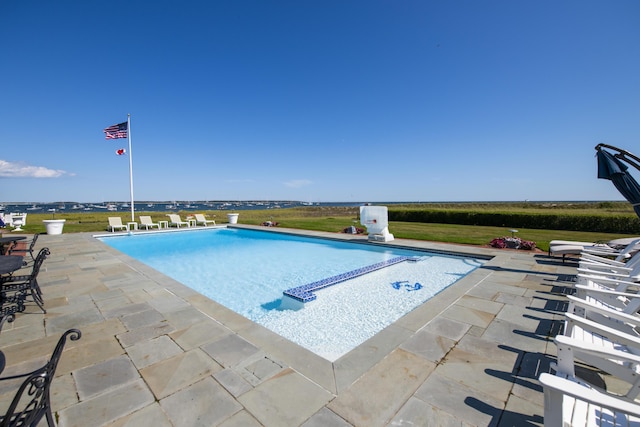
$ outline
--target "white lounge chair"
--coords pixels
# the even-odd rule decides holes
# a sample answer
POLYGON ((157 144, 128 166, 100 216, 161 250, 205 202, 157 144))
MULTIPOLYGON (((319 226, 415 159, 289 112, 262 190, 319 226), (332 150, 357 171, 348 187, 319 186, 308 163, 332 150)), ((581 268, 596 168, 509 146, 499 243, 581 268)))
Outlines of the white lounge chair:
POLYGON ((592 251, 586 250, 581 253, 580 264, 584 264, 623 265, 630 268, 640 263, 640 252, 637 248, 640 243, 640 239, 636 239, 622 250, 613 258, 613 254, 608 253, 603 256, 593 253, 592 251))
POLYGON ((159 223, 154 223, 151 218, 151 216, 140 216, 140 227, 145 227, 146 230, 150 230, 148 229, 151 228, 155 227, 159 229, 160 228, 159 223))
POLYGON ((122 230, 127 229, 126 225, 122 224, 122 221, 120 217, 108 217, 108 221, 109 223, 108 230, 109 228, 111 232, 113 232, 117 229, 122 230))
POLYGON ((190 223, 181 219, 179 215, 175 214, 168 214, 168 215, 170 219, 169 226, 175 226, 178 228, 183 225, 185 225, 190 228, 190 223))
POLYGON ((630 268, 640 263, 640 252, 637 252, 632 258, 627 258, 626 255, 620 255, 614 259, 590 254, 583 251, 580 256, 579 265, 580 268, 589 268, 594 265, 596 265, 600 268, 609 267, 625 267, 630 268))
POLYGON ((204 214, 195 214, 194 217, 195 217, 196 225, 201 224, 205 226, 206 226, 210 223, 214 225, 216 225, 216 221, 214 220, 207 220, 204 214))
POLYGON ((566 378, 575 378, 576 359, 603 371, 629 384, 628 390, 615 396, 632 401, 640 395, 640 378, 637 371, 640 366, 640 337, 636 331, 636 327, 640 326, 640 317, 623 313, 609 308, 595 305, 575 297, 569 297, 570 301, 569 310, 566 314, 565 333, 555 337, 554 341, 557 347, 557 364, 554 368, 559 376, 566 378), (582 310, 582 315, 577 314, 582 310))
POLYGON ((639 425, 640 421, 640 405, 600 392, 589 387, 571 380, 544 373, 539 378, 544 390, 544 426, 550 427, 565 426, 620 426, 639 425))
POLYGON ((563 263, 567 255, 579 255, 584 254, 595 255, 601 257, 613 258, 619 261, 630 257, 632 253, 637 252, 640 247, 640 239, 633 238, 631 239, 621 239, 613 240, 607 243, 596 243, 584 244, 587 242, 575 242, 556 240, 550 241, 549 252, 549 256, 555 256, 562 255, 563 263))

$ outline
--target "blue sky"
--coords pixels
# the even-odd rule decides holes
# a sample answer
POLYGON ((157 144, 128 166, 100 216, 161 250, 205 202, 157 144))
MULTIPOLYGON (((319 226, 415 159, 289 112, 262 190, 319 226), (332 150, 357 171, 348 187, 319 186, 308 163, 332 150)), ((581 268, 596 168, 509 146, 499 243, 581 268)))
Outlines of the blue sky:
POLYGON ((115 155, 116 148, 127 148, 127 139, 105 140, 102 129, 130 118, 135 200, 295 200, 319 202, 425 201, 623 200, 610 182, 596 179, 595 144, 607 143, 640 155, 640 1, 505 1, 265 1, 38 1, 1 3, 0 8, 0 44, 3 56, 0 125, 0 201, 48 202, 61 201, 129 201, 129 157, 115 155))

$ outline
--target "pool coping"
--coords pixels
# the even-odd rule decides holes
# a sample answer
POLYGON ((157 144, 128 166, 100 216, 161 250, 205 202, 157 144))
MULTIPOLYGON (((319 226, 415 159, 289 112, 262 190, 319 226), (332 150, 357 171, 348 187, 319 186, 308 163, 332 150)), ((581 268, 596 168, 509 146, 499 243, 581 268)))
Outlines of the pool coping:
MULTIPOLYGON (((95 239, 117 253, 117 257, 123 262, 148 277, 168 283, 167 288, 177 296, 190 300, 194 293, 201 296, 203 300, 193 304, 202 312, 223 325, 250 343, 264 350, 280 361, 301 373, 335 395, 347 388, 362 375, 374 366, 411 336, 418 332, 473 288, 491 275, 493 271, 483 268, 492 266, 491 261, 505 253, 490 249, 460 246, 460 251, 450 249, 456 245, 417 241, 395 240, 391 242, 373 242, 368 240, 366 235, 354 235, 291 229, 273 228, 237 224, 233 225, 218 225, 208 228, 233 228, 341 241, 348 241, 365 245, 389 246, 401 249, 409 249, 441 254, 470 257, 486 260, 485 264, 460 279, 347 353, 332 362, 258 324, 143 263, 101 242, 98 238, 125 235, 129 232, 92 235, 95 239)), ((201 231, 206 229, 196 227, 164 230, 160 232, 180 232, 201 231)), ((135 234, 158 233, 156 231, 139 231, 135 234)))

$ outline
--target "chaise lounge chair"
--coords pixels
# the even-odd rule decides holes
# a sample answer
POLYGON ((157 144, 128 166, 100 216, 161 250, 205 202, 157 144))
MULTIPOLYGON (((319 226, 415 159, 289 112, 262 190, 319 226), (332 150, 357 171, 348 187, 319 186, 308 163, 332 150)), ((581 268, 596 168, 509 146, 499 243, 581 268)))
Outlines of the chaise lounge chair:
POLYGON ((150 230, 148 229, 151 228, 155 227, 159 229, 160 228, 159 223, 154 223, 151 218, 151 216, 140 216, 140 227, 145 227, 146 230, 150 230))
POLYGON ((109 225, 108 229, 112 232, 113 232, 117 229, 122 230, 127 229, 127 226, 122 224, 122 221, 120 217, 108 217, 109 225))
POLYGON ((168 215, 170 219, 169 226, 174 226, 178 228, 182 225, 187 225, 185 226, 190 227, 190 223, 181 219, 179 215, 175 214, 168 214, 168 215))
POLYGON ((572 255, 589 254, 594 256, 609 257, 614 257, 618 260, 622 260, 628 258, 640 249, 640 239, 636 238, 615 239, 605 243, 597 243, 577 242, 558 240, 551 240, 549 247, 549 256, 553 256, 562 255, 563 263, 567 255, 572 255))
POLYGON ((212 223, 215 227, 217 221, 213 220, 207 220, 203 214, 195 214, 194 216, 196 221, 196 225, 201 224, 207 227, 208 223, 212 223))

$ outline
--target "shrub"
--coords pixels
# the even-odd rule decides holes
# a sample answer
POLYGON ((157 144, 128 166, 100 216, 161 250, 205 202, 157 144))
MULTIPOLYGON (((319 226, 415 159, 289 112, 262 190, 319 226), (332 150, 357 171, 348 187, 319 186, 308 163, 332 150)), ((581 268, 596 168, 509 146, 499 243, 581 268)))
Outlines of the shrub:
POLYGON ((502 237, 493 239, 490 243, 490 246, 501 249, 506 248, 528 250, 532 250, 536 248, 536 243, 532 241, 528 241, 515 237, 502 237))

